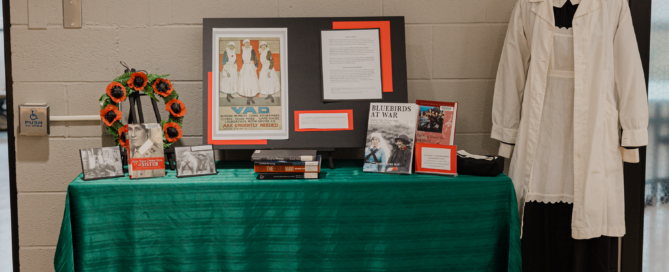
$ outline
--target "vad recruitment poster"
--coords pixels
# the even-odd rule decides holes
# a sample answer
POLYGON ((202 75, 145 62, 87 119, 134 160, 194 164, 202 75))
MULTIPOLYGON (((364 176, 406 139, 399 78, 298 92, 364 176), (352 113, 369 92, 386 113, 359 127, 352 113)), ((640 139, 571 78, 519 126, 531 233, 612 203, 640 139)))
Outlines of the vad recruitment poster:
POLYGON ((212 102, 212 133, 212 140, 269 139, 288 139, 288 126, 287 33, 287 28, 273 28, 269 29, 261 28, 213 28, 213 44, 212 102))

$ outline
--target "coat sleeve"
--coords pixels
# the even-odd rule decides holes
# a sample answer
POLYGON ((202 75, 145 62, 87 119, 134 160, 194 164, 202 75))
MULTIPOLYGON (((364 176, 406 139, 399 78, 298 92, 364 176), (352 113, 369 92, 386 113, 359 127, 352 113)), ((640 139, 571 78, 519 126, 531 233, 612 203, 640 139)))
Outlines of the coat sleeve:
POLYGON ((647 145, 648 141, 648 104, 646 90, 645 79, 629 7, 626 1, 622 1, 618 26, 614 38, 614 62, 615 84, 618 100, 618 107, 620 124, 623 130, 621 145, 627 147, 635 147, 647 145))
POLYGON ((268 60, 270 64, 268 69, 273 69, 274 67, 274 63, 272 55, 272 52, 268 50, 267 55, 267 60, 268 60))
POLYGON ((498 69, 496 79, 493 99, 492 118, 493 124, 491 137, 500 141, 515 144, 520 122, 521 108, 527 73, 529 67, 530 51, 524 29, 522 16, 523 0, 519 0, 516 4, 509 23, 498 69))
POLYGON ((254 49, 250 49, 252 50, 251 56, 251 60, 254 64, 257 69, 258 66, 258 61, 256 53, 254 49))

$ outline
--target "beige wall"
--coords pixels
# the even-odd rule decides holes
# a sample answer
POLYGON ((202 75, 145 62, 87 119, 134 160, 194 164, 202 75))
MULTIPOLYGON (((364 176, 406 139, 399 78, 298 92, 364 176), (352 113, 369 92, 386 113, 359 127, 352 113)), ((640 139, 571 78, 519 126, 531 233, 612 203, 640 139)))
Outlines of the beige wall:
MULTIPOLYGON (((30 102, 50 103, 52 115, 86 115, 99 114, 98 98, 102 95, 108 82, 122 72, 121 60, 136 68, 160 74, 167 73, 189 108, 184 127, 185 134, 183 144, 201 143, 201 66, 202 17, 378 16, 405 16, 409 89, 409 100, 429 99, 461 102, 455 144, 471 152, 494 154, 498 144, 489 138, 494 79, 508 19, 515 0, 237 0, 125 0, 121 1, 91 0, 82 1, 83 28, 79 29, 62 29, 62 0, 46 0, 48 28, 44 30, 28 30, 28 8, 26 0, 11 0, 12 55, 15 105, 30 102)), ((63 213, 67 184, 81 172, 77 149, 109 145, 110 140, 101 137, 99 122, 52 123, 51 137, 16 137, 20 253, 21 271, 50 271, 63 213)), ((339 157, 360 156, 360 151, 340 152, 339 157)))

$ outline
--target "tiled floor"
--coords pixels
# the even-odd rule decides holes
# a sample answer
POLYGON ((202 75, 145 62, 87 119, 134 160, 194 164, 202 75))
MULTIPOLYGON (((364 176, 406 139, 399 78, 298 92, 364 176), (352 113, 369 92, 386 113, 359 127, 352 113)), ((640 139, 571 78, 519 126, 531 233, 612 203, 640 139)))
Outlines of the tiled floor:
POLYGON ((7 132, 0 132, 0 272, 8 272, 12 270, 12 253, 10 219, 9 196, 9 181, 8 158, 7 136, 7 132))

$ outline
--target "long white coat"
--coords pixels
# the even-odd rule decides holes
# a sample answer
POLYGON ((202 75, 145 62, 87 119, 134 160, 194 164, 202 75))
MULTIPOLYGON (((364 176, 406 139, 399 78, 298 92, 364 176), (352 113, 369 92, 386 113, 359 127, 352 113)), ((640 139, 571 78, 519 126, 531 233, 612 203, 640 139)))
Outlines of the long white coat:
MULTIPOLYGON (((627 0, 581 0, 573 20, 575 73, 574 114, 574 202, 572 221, 572 237, 576 239, 587 239, 602 236, 619 237, 625 235, 623 179, 623 165, 620 146, 646 146, 648 138, 647 134, 648 114, 645 81, 627 0), (618 138, 622 126, 622 141, 618 138)), ((547 82, 548 65, 553 43, 554 28, 553 0, 518 0, 509 23, 496 80, 493 102, 493 119, 492 138, 508 143, 516 143, 510 167, 510 175, 514 183, 522 216, 523 209, 534 162, 547 82)))

